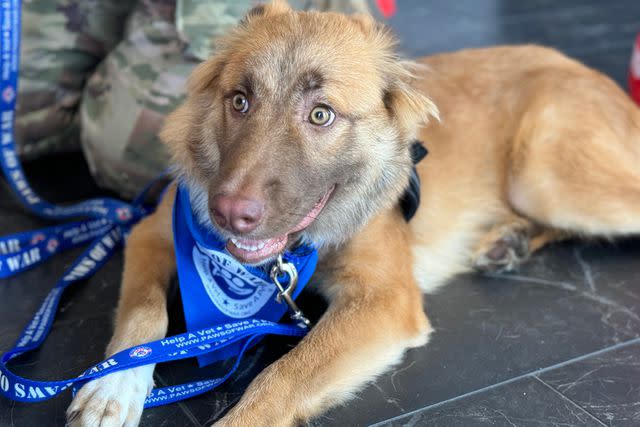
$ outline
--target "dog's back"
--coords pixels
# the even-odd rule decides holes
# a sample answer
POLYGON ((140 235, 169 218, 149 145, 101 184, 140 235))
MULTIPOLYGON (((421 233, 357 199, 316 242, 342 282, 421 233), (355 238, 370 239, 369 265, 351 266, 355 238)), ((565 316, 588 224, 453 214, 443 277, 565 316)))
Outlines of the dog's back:
POLYGON ((638 201, 640 173, 640 113, 624 92, 609 78, 552 49, 536 46, 506 46, 470 50, 431 56, 419 60, 426 67, 416 85, 434 100, 440 111, 441 122, 432 122, 420 133, 430 151, 429 160, 419 166, 423 184, 423 205, 412 225, 417 241, 416 275, 426 290, 438 285, 454 274, 474 267, 494 271, 514 268, 532 251, 553 240, 584 234, 607 235, 637 231, 637 222, 627 212, 639 209, 620 202, 629 199, 638 201))

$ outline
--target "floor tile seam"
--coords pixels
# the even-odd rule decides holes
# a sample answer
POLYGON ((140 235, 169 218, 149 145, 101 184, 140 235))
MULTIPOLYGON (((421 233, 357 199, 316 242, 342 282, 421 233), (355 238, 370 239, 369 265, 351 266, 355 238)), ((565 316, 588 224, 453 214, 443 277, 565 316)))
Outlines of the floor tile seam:
POLYGON ((640 343, 640 336, 631 340, 609 346, 587 354, 569 359, 565 361, 542 368, 484 387, 464 393, 460 395, 416 409, 400 415, 371 424, 370 427, 380 427, 387 423, 401 419, 416 413, 431 410, 442 406, 446 404, 461 400, 470 397, 504 386, 523 379, 531 378, 550 371, 593 357, 623 348, 640 343))
POLYGON ((551 385, 546 382, 536 375, 531 376, 536 380, 555 394, 565 400, 569 402, 574 406, 578 408, 599 424, 603 426, 608 427, 608 425, 601 420, 587 409, 564 394, 551 385))

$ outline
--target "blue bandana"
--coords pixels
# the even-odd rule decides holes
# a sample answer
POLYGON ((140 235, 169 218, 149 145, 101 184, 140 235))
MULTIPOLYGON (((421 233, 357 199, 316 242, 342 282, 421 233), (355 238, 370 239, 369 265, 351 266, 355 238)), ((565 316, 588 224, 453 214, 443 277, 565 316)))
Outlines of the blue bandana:
MULTIPOLYGON (((196 220, 191 206, 189 192, 185 185, 180 184, 177 190, 173 213, 174 244, 183 306, 188 331, 197 330, 209 326, 247 319, 257 319, 277 322, 288 311, 288 305, 275 301, 279 291, 270 277, 270 271, 264 267, 245 266, 231 256, 225 248, 226 242, 209 227, 204 227, 196 220)), ((292 296, 295 299, 309 281, 316 267, 318 256, 316 249, 308 245, 302 245, 283 255, 283 262, 293 264, 298 272, 298 281, 292 296)), ((221 351, 198 358, 201 366, 237 355, 244 341, 221 351)), ((290 279, 287 275, 283 280, 283 286, 287 286, 290 279)))

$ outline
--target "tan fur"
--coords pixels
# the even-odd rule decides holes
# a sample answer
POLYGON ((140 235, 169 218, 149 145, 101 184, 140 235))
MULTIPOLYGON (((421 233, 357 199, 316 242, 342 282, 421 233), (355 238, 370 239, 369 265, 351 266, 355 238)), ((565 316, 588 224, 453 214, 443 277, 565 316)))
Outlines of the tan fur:
MULTIPOLYGON (((216 425, 245 426, 289 426, 342 402, 371 379, 398 361, 408 347, 424 344, 431 330, 423 310, 419 287, 433 289, 457 273, 490 265, 501 244, 514 256, 512 242, 523 243, 521 257, 498 260, 511 269, 530 252, 553 240, 579 235, 615 236, 640 232, 640 113, 619 88, 604 76, 552 50, 534 46, 478 49, 420 59, 423 68, 412 67, 395 56, 390 36, 367 16, 295 14, 282 2, 250 13, 242 27, 223 41, 219 55, 199 66, 191 78, 189 98, 168 120, 162 136, 169 145, 183 180, 200 189, 203 213, 206 218, 206 196, 222 185, 242 192, 249 183, 258 194, 269 177, 270 158, 298 149, 314 160, 311 167, 330 168, 358 154, 367 166, 355 173, 363 182, 339 181, 339 188, 353 188, 342 194, 338 189, 305 237, 323 242, 317 277, 330 304, 328 311, 299 345, 259 375, 236 406, 216 425), (323 64, 331 64, 322 88, 332 106, 350 120, 325 133, 310 134, 304 129, 291 134, 291 127, 303 126, 285 107, 295 99, 277 99, 278 92, 287 90, 281 73, 290 81, 309 64, 324 70, 323 64), (284 108, 275 120, 266 109, 241 126, 249 130, 235 141, 233 117, 219 108, 223 92, 232 89, 247 71, 254 71, 272 107, 284 108), (407 226, 396 203, 408 176, 408 146, 418 131, 431 153, 418 167, 422 183, 422 203, 416 217, 407 226), (308 36, 304 44, 293 49, 291 69, 279 69, 274 61, 285 55, 288 41, 308 36), (394 166, 404 178, 372 179, 394 166), (376 187, 381 194, 364 201, 367 190, 376 187), (357 207, 366 202, 375 205, 373 213, 357 207), (355 143, 359 150, 343 154, 349 143, 355 143), (428 116, 437 116, 441 117, 418 129, 428 116), (348 227, 339 228, 352 215, 357 220, 348 227), (261 161, 268 171, 254 171, 261 161)), ((116 329, 107 353, 163 336, 166 331, 165 289, 174 269, 170 216, 174 192, 170 191, 157 212, 137 226, 129 241, 116 329)), ((299 217, 278 216, 275 208, 260 235, 291 226, 299 217)), ((316 193, 283 201, 297 200, 306 211, 316 193)), ((298 173, 292 164, 283 180, 298 173)), ((300 182, 292 194, 308 191, 300 182)))

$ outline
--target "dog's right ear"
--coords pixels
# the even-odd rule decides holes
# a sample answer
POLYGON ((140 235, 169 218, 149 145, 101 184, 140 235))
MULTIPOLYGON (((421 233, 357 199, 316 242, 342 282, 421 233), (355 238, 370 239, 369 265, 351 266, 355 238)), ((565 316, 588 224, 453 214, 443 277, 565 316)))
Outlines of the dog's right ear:
POLYGON ((197 170, 194 161, 194 152, 202 138, 200 126, 208 109, 202 107, 202 103, 209 103, 213 101, 217 83, 220 78, 225 65, 224 55, 219 53, 196 66, 189 77, 187 84, 187 97, 182 104, 165 118, 159 137, 167 148, 172 157, 173 164, 182 166, 182 170, 197 170))
POLYGON ((224 61, 220 54, 218 54, 206 60, 195 67, 188 79, 187 86, 187 94, 192 95, 209 89, 213 89, 215 82, 219 79, 224 67, 224 61))

